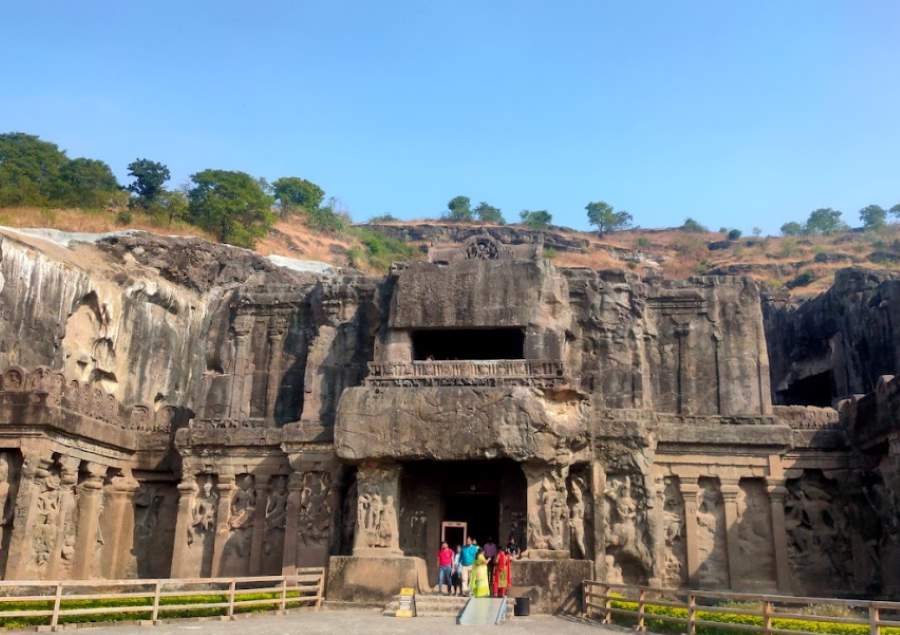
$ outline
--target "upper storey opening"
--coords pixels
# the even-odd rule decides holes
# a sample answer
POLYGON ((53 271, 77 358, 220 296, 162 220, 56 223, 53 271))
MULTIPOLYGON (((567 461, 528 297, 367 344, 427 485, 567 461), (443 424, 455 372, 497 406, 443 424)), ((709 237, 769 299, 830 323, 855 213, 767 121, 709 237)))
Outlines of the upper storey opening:
POLYGON ((432 329, 414 330, 411 334, 414 361, 437 360, 499 360, 524 359, 525 332, 520 328, 487 328, 483 329, 432 329))

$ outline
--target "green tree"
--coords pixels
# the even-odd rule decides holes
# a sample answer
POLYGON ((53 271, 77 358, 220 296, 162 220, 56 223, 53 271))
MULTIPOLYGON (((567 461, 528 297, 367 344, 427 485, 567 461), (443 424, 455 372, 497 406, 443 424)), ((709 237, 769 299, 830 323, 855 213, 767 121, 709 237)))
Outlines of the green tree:
POLYGON ((242 171, 205 170, 191 176, 194 186, 188 193, 188 214, 191 222, 214 233, 220 241, 239 246, 252 248, 256 240, 266 234, 273 224, 275 217, 271 210, 273 199, 264 192, 258 181, 242 171))
POLYGON ((871 204, 860 210, 859 217, 866 229, 877 229, 882 227, 886 224, 887 212, 881 207, 879 205, 871 204))
POLYGON ((786 223, 781 226, 780 230, 783 235, 788 236, 796 236, 802 234, 804 231, 804 226, 797 222, 792 221, 786 223))
POLYGON ((700 223, 692 218, 688 217, 680 228, 682 231, 700 233, 709 231, 708 229, 700 223))
POLYGON ((471 203, 469 198, 465 196, 456 196, 447 203, 448 213, 445 217, 446 220, 457 222, 473 221, 473 216, 471 208, 471 203))
POLYGON ((728 240, 735 241, 741 238, 742 233, 740 229, 733 229, 727 232, 727 236, 728 240))
POLYGON ((806 225, 806 232, 813 234, 831 234, 843 228, 843 224, 841 221, 841 212, 830 208, 819 208, 810 213, 806 225))
POLYGON ((550 226, 552 220, 552 216, 547 210, 521 210, 520 215, 522 223, 532 229, 544 229, 550 226))
POLYGON ((115 196, 121 189, 109 166, 103 161, 84 158, 76 158, 62 165, 57 178, 53 199, 60 205, 89 208, 100 208, 110 205, 113 201, 115 196))
POLYGON ((58 194, 60 185, 58 179, 60 171, 68 161, 66 155, 55 144, 41 140, 36 136, 17 132, 0 134, 0 205, 5 206, 30 205, 38 206, 53 203, 54 194, 58 194))
POLYGON ((166 220, 170 224, 176 221, 188 219, 189 200, 186 192, 178 190, 172 191, 165 190, 158 195, 156 200, 149 211, 154 215, 166 220))
POLYGON ((297 177, 282 177, 272 183, 272 189, 282 217, 301 210, 308 212, 318 209, 321 205, 325 195, 324 190, 311 181, 297 177))
POLYGON ((395 222, 399 220, 391 214, 383 214, 371 217, 368 221, 368 223, 373 224, 395 222))
POLYGON ((474 213, 478 218, 482 222, 502 225, 506 223, 500 209, 492 206, 483 201, 475 208, 474 213))
POLYGON ((587 212, 589 223, 596 226, 600 234, 604 234, 626 228, 630 226, 633 220, 631 214, 625 211, 617 211, 610 205, 604 201, 588 202, 585 208, 587 212))
POLYGON ((897 204, 896 204, 890 208, 889 213, 896 217, 900 218, 900 203, 899 203, 897 204))
POLYGON ((170 172, 165 164, 146 159, 136 159, 127 166, 128 174, 135 180, 126 188, 136 195, 135 204, 141 207, 148 208, 155 202, 157 198, 164 190, 164 184, 170 179, 170 172))

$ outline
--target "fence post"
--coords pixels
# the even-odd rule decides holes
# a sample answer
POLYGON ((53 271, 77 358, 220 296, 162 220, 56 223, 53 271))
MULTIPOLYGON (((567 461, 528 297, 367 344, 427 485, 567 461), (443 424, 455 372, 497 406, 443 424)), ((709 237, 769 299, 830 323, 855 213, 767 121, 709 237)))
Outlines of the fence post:
POLYGON ((589 605, 589 584, 587 580, 583 580, 582 585, 582 617, 585 619, 589 619, 591 616, 591 608, 589 605))
POLYGON ((771 635, 772 631, 772 623, 773 605, 771 601, 765 600, 764 599, 762 608, 763 616, 763 631, 764 635, 771 635))
POLYGON ((869 617, 869 625, 870 635, 880 635, 881 629, 879 622, 880 618, 879 610, 878 606, 874 604, 870 604, 868 609, 869 617))
MULTIPOLYGON (((319 574, 319 583, 317 593, 316 611, 321 609, 324 599, 325 572, 323 568, 319 574)), ((295 584, 299 584, 299 582, 295 580, 295 584)))
POLYGON ((280 612, 282 613, 286 612, 287 586, 287 577, 283 575, 281 583, 281 589, 280 612))
POLYGON ((234 619, 234 607, 235 593, 236 583, 235 579, 231 579, 229 583, 229 602, 227 614, 227 617, 232 620, 234 619))
POLYGON ((688 635, 696 635, 696 595, 693 593, 689 593, 688 598, 688 635))
POLYGON ((155 585, 153 602, 153 606, 151 616, 151 622, 154 624, 158 624, 159 620, 159 611, 161 591, 161 581, 156 579, 155 585))
POLYGON ((637 630, 642 631, 646 630, 644 619, 645 611, 645 591, 642 587, 639 592, 638 605, 638 619, 637 630))
POLYGON ((611 589, 608 585, 604 585, 603 589, 604 597, 604 606, 605 610, 603 622, 607 624, 612 624, 612 617, 611 604, 610 593, 611 589))
POLYGON ((51 630, 55 631, 58 630, 58 625, 63 585, 62 582, 57 582, 56 587, 53 609, 51 620, 51 630))

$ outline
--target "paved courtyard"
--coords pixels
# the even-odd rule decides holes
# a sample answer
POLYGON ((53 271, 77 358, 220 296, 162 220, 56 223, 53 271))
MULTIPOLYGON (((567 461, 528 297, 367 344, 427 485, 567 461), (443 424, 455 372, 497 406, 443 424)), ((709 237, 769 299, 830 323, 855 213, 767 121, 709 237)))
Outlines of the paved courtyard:
POLYGON ((452 618, 426 617, 404 619, 381 616, 380 611, 364 610, 326 610, 319 612, 299 612, 284 616, 262 615, 241 617, 233 622, 182 620, 154 627, 115 625, 88 628, 84 626, 76 631, 88 635, 185 635, 214 633, 218 635, 331 635, 335 633, 342 635, 384 635, 426 633, 430 635, 486 633, 501 633, 509 635, 621 635, 626 629, 604 627, 595 623, 586 623, 576 618, 546 616, 514 617, 501 626, 458 626, 452 618))

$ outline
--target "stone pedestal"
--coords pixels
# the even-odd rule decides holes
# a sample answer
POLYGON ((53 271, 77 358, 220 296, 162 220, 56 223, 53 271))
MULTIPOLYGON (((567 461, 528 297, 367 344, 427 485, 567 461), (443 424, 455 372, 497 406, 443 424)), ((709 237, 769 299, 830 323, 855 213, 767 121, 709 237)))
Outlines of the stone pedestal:
POLYGON ((537 613, 580 613, 583 605, 582 590, 582 581, 594 578, 594 564, 588 560, 562 559, 520 559, 511 561, 512 586, 509 593, 510 597, 529 597, 531 601, 531 611, 537 613))
POLYGON ((78 519, 74 565, 72 573, 72 577, 76 579, 87 579, 92 577, 98 550, 98 534, 103 498, 103 484, 107 466, 85 461, 84 465, 86 476, 78 488, 78 519))
POLYGON ((424 559, 417 557, 392 556, 382 557, 333 556, 329 559, 326 590, 328 599, 349 602, 382 605, 394 597, 404 587, 416 588, 419 593, 430 591, 427 576, 427 567, 424 559))

